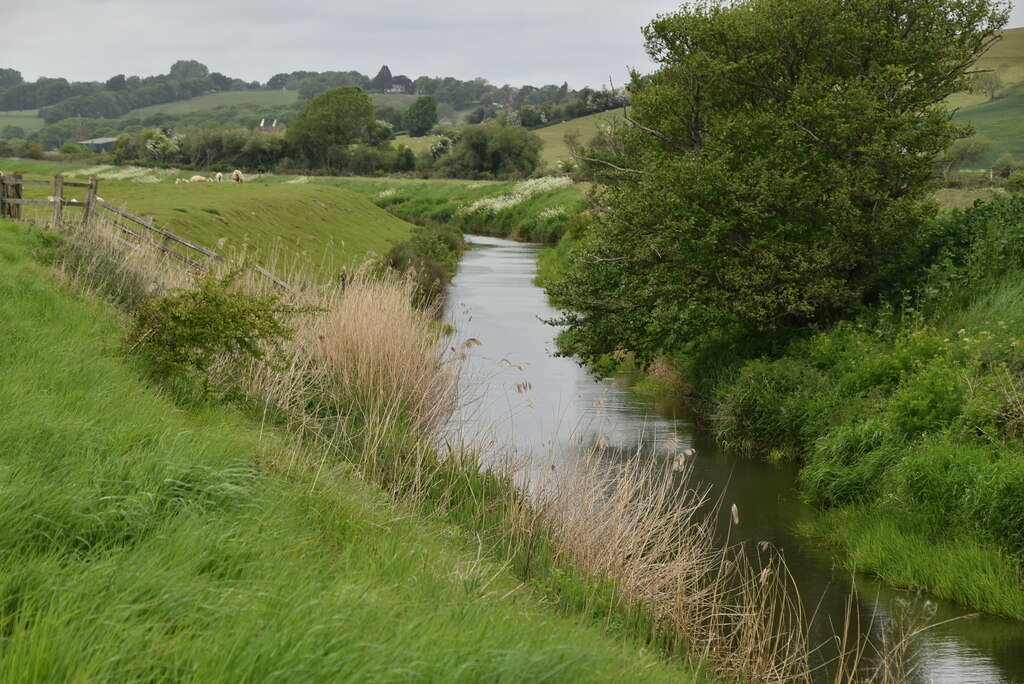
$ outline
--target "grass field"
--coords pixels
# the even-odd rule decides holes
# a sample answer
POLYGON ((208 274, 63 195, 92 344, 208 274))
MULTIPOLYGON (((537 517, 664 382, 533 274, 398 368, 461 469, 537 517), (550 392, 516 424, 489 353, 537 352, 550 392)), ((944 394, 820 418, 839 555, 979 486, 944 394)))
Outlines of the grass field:
MULTIPOLYGON (((1002 39, 994 44, 987 53, 980 58, 974 68, 980 71, 994 71, 1003 83, 1003 88, 1007 89, 1024 82, 1024 28, 1015 28, 1004 31, 1002 39)), ((946 100, 951 109, 964 109, 987 103, 988 93, 980 92, 957 93, 946 100)))
POLYGON ((149 106, 133 110, 126 114, 124 118, 143 118, 158 113, 175 114, 185 114, 213 109, 217 107, 250 105, 256 107, 265 107, 287 105, 292 104, 298 101, 298 92, 285 90, 270 90, 264 91, 220 92, 200 96, 186 100, 149 106))
POLYGON ((1019 161, 1024 160, 1024 84, 1015 88, 1011 94, 994 101, 963 110, 954 115, 954 121, 973 124, 978 132, 991 140, 993 144, 991 152, 984 159, 968 164, 973 168, 989 168, 1001 153, 1009 152, 1019 161))
MULTIPOLYGON (((153 215, 155 225, 217 251, 241 248, 244 243, 268 258, 303 259, 325 267, 328 277, 342 267, 360 264, 373 254, 386 254, 394 244, 409 239, 411 225, 379 208, 370 199, 341 188, 317 183, 288 183, 286 178, 274 178, 272 182, 174 184, 174 177, 190 176, 192 172, 110 167, 85 167, 26 160, 0 160, 0 170, 8 172, 21 170, 28 178, 48 178, 57 173, 79 178, 94 174, 99 177, 98 193, 106 201, 141 217, 153 215)), ((45 186, 26 186, 26 198, 44 199, 52 190, 45 186)), ((40 207, 41 219, 47 210, 40 207)))
POLYGON ((119 351, 122 316, 95 301, 56 287, 49 271, 30 256, 53 249, 54 237, 8 222, 0 222, 0 337, 6 353, 0 356, 0 491, 0 600, 3 634, 0 667, 6 681, 408 681, 692 681, 694 673, 661 661, 627 637, 606 635, 606 624, 560 616, 507 572, 484 557, 462 531, 391 500, 347 465, 326 461, 229 406, 178 403, 145 380, 141 364, 119 351))
POLYGON ((45 124, 44 120, 37 116, 38 110, 25 110, 21 111, 6 111, 0 112, 0 130, 9 125, 18 126, 24 129, 25 133, 29 134, 42 128, 45 124))
POLYGON ((542 157, 549 168, 555 168, 561 160, 569 159, 569 149, 565 142, 565 136, 569 134, 577 134, 581 143, 587 143, 597 132, 601 126, 610 121, 622 117, 621 110, 612 110, 591 115, 539 129, 534 131, 544 143, 542 157))

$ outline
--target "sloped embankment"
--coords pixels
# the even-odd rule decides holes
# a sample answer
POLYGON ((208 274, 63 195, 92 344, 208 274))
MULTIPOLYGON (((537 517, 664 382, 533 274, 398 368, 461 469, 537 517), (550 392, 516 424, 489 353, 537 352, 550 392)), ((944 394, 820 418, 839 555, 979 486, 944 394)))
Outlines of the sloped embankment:
POLYGON ((144 382, 135 361, 118 355, 119 316, 97 301, 62 291, 30 253, 46 251, 55 238, 0 222, 0 375, 0 670, 19 681, 192 679, 198 681, 277 679, 316 681, 353 680, 660 680, 681 675, 640 650, 553 615, 533 602, 501 569, 454 548, 458 532, 412 514, 360 480, 350 468, 307 461, 295 446, 226 406, 179 406, 144 382))

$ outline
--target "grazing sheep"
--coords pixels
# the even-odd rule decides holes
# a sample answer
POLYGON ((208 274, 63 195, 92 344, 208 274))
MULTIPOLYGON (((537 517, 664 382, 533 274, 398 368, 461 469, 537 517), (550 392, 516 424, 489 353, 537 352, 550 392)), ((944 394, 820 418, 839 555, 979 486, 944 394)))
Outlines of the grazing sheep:
POLYGON ((215 181, 219 183, 223 181, 223 175, 221 172, 217 172, 215 177, 215 181))
POLYGON ((244 177, 241 171, 236 168, 232 173, 232 179, 236 182, 240 183, 244 182, 244 177))

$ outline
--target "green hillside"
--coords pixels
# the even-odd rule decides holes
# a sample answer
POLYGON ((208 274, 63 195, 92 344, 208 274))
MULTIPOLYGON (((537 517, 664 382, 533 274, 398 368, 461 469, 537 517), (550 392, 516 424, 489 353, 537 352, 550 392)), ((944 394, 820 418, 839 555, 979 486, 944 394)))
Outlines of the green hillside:
POLYGON ((968 164, 975 168, 989 168, 999 155, 1006 152, 1012 153, 1017 160, 1024 160, 1024 85, 1015 87, 1011 94, 990 102, 959 111, 954 116, 954 121, 971 123, 979 133, 992 141, 993 145, 991 152, 982 160, 968 164))
POLYGON ((142 119, 157 113, 163 113, 175 115, 211 110, 223 106, 242 106, 265 107, 287 105, 292 104, 298 101, 298 91, 278 90, 263 91, 220 92, 204 95, 185 100, 149 106, 133 110, 126 114, 124 118, 138 118, 142 119))
MULTIPOLYGON (((1015 28, 1003 31, 1001 40, 997 41, 976 63, 975 70, 995 72, 1002 84, 999 92, 1004 92, 1024 82, 1024 28, 1015 28)), ((989 100, 986 92, 979 91, 959 93, 947 99, 947 104, 953 109, 963 109, 983 104, 989 100)))
MULTIPOLYGON (((373 254, 386 254, 394 244, 408 239, 412 225, 379 208, 370 199, 341 188, 313 183, 290 183, 280 178, 272 182, 174 184, 174 177, 189 177, 191 173, 166 170, 109 167, 71 168, 67 165, 20 160, 0 160, 0 172, 22 171, 28 178, 47 178, 62 172, 70 178, 99 177, 98 193, 104 200, 140 217, 153 216, 155 225, 215 250, 222 251, 248 244, 266 257, 303 258, 333 269, 360 264, 373 254)), ((44 199, 53 190, 47 186, 26 186, 26 198, 44 199)), ((35 209, 39 218, 45 218, 49 208, 35 209)))
POLYGON ((957 122, 973 124, 978 133, 990 139, 993 144, 992 150, 984 159, 968 164, 971 168, 988 169, 1000 154, 1008 152, 1019 160, 1024 159, 1024 27, 1003 31, 1003 36, 977 63, 976 70, 993 72, 1001 84, 993 101, 988 101, 988 94, 980 89, 976 92, 958 94, 948 99, 947 104, 956 111, 953 118, 957 122))
POLYGON ((0 132, 8 125, 21 127, 28 134, 40 129, 45 125, 44 119, 38 117, 38 110, 26 110, 22 111, 10 111, 0 112, 0 132))
POLYGON ((318 262, 327 257, 337 266, 359 264, 372 253, 385 254, 395 243, 408 239, 411 225, 385 212, 368 199, 342 189, 315 184, 207 183, 181 185, 140 183, 128 181, 102 181, 101 193, 107 201, 140 215, 153 214, 157 225, 205 245, 239 247, 245 242, 263 252, 281 252, 305 255, 318 262))
POLYGON ((581 142, 587 142, 597 133, 601 126, 606 124, 610 121, 621 118, 622 114, 621 110, 611 110, 548 126, 534 131, 542 140, 544 144, 542 154, 544 160, 550 168, 554 168, 560 160, 569 159, 569 149, 565 142, 565 135, 570 134, 577 134, 581 142))

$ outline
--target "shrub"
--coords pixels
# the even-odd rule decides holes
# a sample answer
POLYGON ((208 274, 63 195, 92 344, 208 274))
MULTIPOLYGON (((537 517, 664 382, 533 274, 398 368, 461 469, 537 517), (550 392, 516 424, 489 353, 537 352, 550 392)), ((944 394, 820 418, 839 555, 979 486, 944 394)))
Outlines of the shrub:
POLYGON ((200 278, 193 289, 173 289, 162 295, 145 300, 137 308, 126 341, 149 359, 156 374, 165 376, 198 374, 202 376, 204 391, 209 387, 207 373, 219 357, 225 356, 236 361, 267 361, 284 341, 291 339, 294 331, 281 320, 281 315, 301 311, 282 305, 280 293, 264 295, 246 293, 235 287, 244 270, 237 268, 221 277, 210 274, 200 278))
POLYGON ((1024 191, 1024 170, 1014 170, 1009 176, 1005 184, 1006 189, 1012 192, 1016 193, 1024 191))
POLYGON ((887 401, 887 408, 892 426, 907 437, 912 437, 931 431, 939 431, 949 424, 961 414, 963 406, 963 397, 966 390, 964 376, 942 359, 937 359, 906 379, 887 401))
POLYGON ((20 152, 20 156, 31 159, 41 159, 43 156, 43 148, 38 142, 30 141, 25 143, 20 152))

